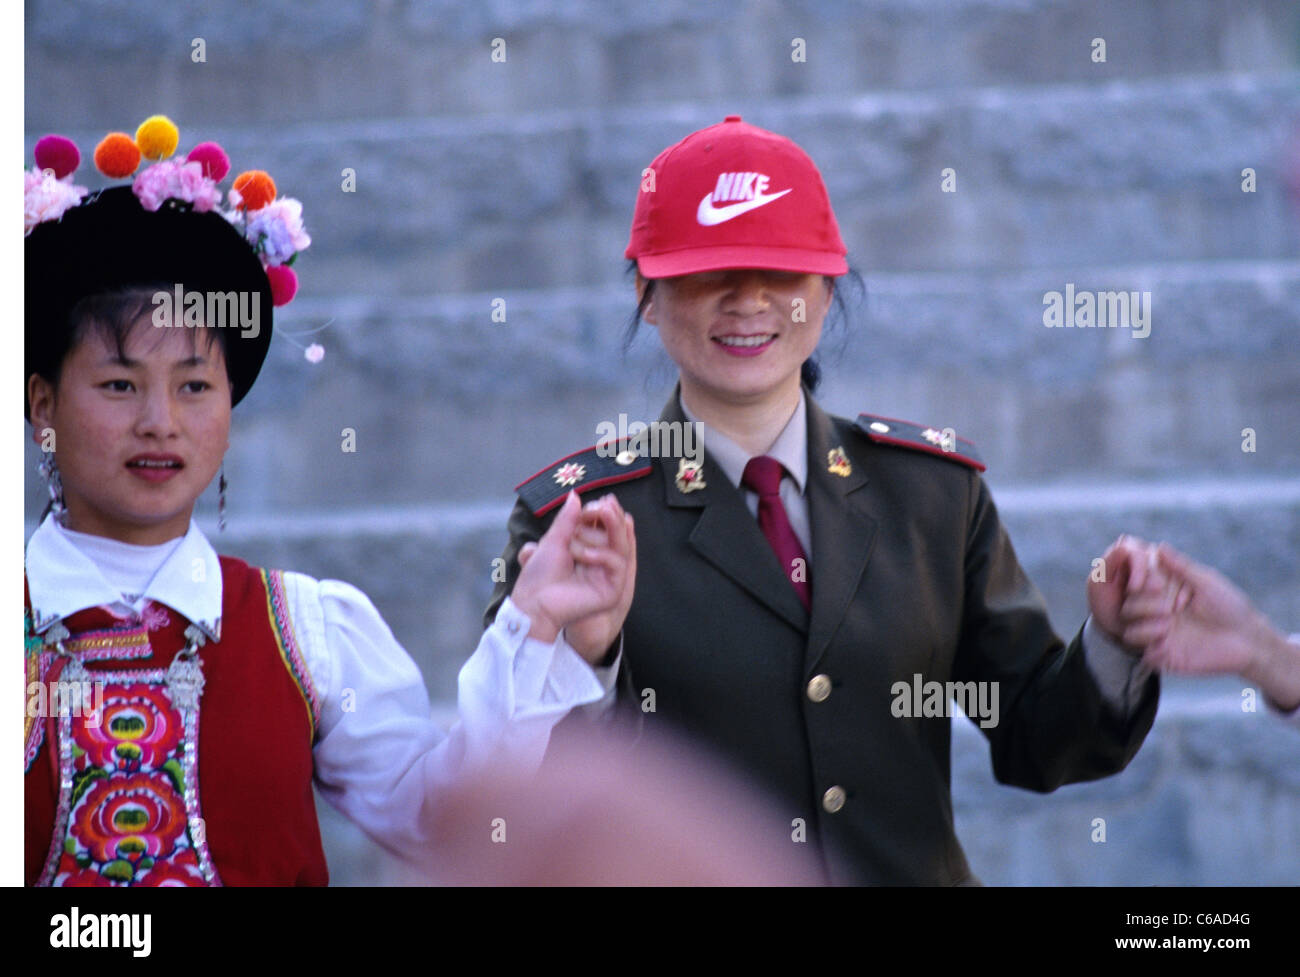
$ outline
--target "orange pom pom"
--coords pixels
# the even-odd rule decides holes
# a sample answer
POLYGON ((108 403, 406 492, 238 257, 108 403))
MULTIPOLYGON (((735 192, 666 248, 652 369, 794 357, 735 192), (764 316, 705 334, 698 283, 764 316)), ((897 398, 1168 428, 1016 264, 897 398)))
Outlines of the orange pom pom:
POLYGON ((96 147, 93 158, 97 169, 104 175, 111 178, 124 178, 133 174, 139 165, 141 157, 140 149, 128 134, 120 132, 111 132, 96 147))
POLYGON ((237 208, 250 212, 257 211, 274 201, 277 191, 273 180, 266 172, 258 170, 241 172, 234 181, 233 188, 242 198, 237 208))

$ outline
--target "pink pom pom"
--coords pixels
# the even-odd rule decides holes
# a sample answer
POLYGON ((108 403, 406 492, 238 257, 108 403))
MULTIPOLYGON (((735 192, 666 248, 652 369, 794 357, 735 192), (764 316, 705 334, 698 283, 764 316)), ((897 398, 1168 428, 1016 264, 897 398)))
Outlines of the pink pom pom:
POLYGON ((282 265, 268 267, 266 271, 271 291, 273 306, 280 307, 289 303, 295 296, 298 289, 298 280, 294 271, 289 267, 282 265))
POLYGON ((50 134, 41 138, 35 145, 34 154, 36 165, 42 170, 51 170, 57 179, 61 179, 75 172, 80 162, 80 153, 74 142, 69 138, 55 134, 50 134))
POLYGON ((208 141, 196 145, 187 156, 187 161, 199 163, 202 167, 205 176, 215 182, 219 182, 226 176, 230 169, 230 161, 227 154, 217 143, 208 141))

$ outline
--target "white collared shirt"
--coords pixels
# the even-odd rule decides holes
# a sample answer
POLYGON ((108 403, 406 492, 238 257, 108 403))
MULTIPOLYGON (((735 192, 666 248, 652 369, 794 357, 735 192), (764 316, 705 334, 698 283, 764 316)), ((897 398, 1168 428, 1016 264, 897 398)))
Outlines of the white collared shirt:
MULTIPOLYGON (((114 577, 130 575, 126 568, 132 563, 143 567, 155 564, 159 551, 170 546, 171 551, 161 564, 146 571, 153 577, 140 600, 147 598, 170 607, 198 626, 214 641, 219 639, 222 595, 220 566, 216 553, 193 521, 184 537, 158 546, 136 546, 96 536, 92 552, 116 553, 114 577)), ((26 567, 35 628, 41 634, 55 621, 87 608, 104 606, 127 616, 136 610, 110 582, 94 560, 79 544, 81 533, 69 533, 52 518, 46 518, 33 534, 27 546, 26 567)))
MULTIPOLYGON (((422 675, 366 595, 347 583, 287 572, 284 577, 289 613, 320 704, 320 720, 313 755, 316 781, 321 794, 378 842, 398 854, 423 850, 431 841, 422 831, 420 815, 428 800, 460 776, 496 763, 532 771, 540 765, 553 727, 574 707, 612 701, 617 667, 593 669, 560 637, 550 645, 528 637, 530 619, 507 598, 459 675, 458 720, 447 734, 434 722, 422 675)), ((126 614, 133 610, 69 533, 48 517, 31 536, 26 553, 27 580, 37 632, 82 609, 104 605, 126 614)), ((222 578, 217 554, 194 522, 158 568, 142 597, 169 606, 217 640, 221 632, 222 578)), ((115 566, 157 560, 156 549, 100 539, 92 549, 114 551, 115 566)), ((220 790, 220 785, 201 784, 201 789, 220 790)))

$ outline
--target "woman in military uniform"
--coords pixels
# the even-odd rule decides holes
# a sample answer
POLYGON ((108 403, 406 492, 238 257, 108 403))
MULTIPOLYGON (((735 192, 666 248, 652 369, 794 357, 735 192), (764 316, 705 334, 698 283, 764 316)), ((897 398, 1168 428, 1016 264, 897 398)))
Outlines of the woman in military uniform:
POLYGON ((811 362, 846 254, 820 173, 797 144, 732 116, 663 151, 643 176, 626 256, 636 262, 638 317, 654 326, 680 378, 662 413, 660 436, 601 445, 559 460, 520 486, 505 553, 510 572, 486 612, 491 622, 566 491, 609 487, 638 526, 638 575, 621 635, 615 613, 594 616, 567 628, 568 639, 590 657, 605 649, 620 667, 620 698, 646 728, 671 723, 732 762, 772 794, 787 817, 771 829, 788 843, 811 843, 822 857, 828 880, 888 883, 976 882, 953 831, 947 700, 960 694, 990 743, 997 779, 1039 792, 1123 770, 1154 721, 1158 682, 1117 640, 1120 602, 1128 579, 1140 582, 1145 551, 1121 539, 1106 555, 1106 582, 1088 584, 1092 616, 1068 644, 1053 632, 1040 595, 1023 573, 980 472, 985 468, 974 448, 950 430, 866 415, 853 419, 828 415, 813 397, 811 362), (667 436, 696 421, 703 426, 703 455, 655 453, 654 446, 689 441, 667 436))

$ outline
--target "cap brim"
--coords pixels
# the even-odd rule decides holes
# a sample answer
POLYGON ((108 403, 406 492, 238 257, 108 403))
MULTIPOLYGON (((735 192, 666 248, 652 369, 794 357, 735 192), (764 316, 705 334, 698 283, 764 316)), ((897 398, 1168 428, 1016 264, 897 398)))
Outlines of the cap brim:
POLYGON ((847 273, 848 268, 845 256, 840 254, 798 249, 755 246, 725 246, 689 249, 658 255, 642 255, 636 258, 638 269, 645 278, 660 278, 737 268, 755 268, 813 274, 840 275, 847 273))

